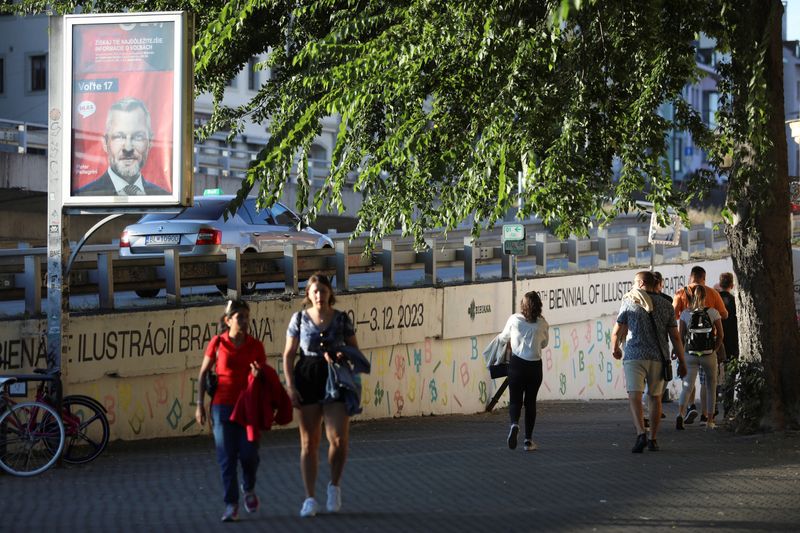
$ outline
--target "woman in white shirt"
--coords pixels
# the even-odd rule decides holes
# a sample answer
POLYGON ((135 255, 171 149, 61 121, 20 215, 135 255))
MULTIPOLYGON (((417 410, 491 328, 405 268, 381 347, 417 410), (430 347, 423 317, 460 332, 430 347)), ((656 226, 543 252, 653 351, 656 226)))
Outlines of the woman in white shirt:
POLYGON ((521 303, 521 312, 510 316, 500 336, 501 342, 508 343, 511 353, 508 378, 509 390, 509 410, 511 426, 507 440, 510 449, 516 449, 519 430, 519 421, 523 404, 525 408, 525 429, 524 450, 533 451, 538 446, 531 440, 536 418, 536 399, 543 377, 541 351, 549 342, 549 325, 541 315, 542 302, 536 290, 524 294, 521 303))

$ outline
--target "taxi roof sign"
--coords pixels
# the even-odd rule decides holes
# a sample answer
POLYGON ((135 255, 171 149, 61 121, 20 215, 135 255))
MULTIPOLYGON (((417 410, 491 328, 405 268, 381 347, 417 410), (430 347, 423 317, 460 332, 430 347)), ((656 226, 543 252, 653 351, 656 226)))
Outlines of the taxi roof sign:
POLYGON ((203 194, 203 196, 218 196, 223 195, 223 192, 221 188, 216 188, 212 189, 204 189, 203 194))

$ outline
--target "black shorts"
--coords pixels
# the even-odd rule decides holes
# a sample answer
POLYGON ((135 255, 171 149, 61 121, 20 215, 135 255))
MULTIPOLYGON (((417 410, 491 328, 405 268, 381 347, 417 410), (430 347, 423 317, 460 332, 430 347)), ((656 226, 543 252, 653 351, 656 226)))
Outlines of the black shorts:
MULTIPOLYGON (((294 368, 294 383, 301 397, 301 405, 311 405, 323 403, 328 375, 328 364, 324 357, 320 356, 300 356, 300 357, 294 368)), ((337 401, 345 401, 341 396, 337 401)))

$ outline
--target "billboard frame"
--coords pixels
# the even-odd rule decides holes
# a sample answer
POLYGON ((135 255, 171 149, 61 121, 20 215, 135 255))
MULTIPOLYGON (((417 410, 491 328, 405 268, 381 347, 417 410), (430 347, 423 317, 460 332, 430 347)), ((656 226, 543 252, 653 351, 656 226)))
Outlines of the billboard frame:
POLYGON ((193 110, 194 106, 192 45, 193 35, 193 18, 186 12, 67 15, 63 17, 62 48, 63 67, 61 75, 61 87, 63 103, 63 144, 65 148, 61 162, 62 188, 62 199, 64 207, 91 208, 116 208, 110 211, 128 211, 132 208, 180 206, 191 206, 193 201, 193 170, 192 165, 193 143, 193 110), (170 169, 171 169, 170 194, 129 196, 125 195, 98 196, 73 194, 73 168, 74 148, 72 136, 72 113, 78 99, 73 81, 75 68, 73 54, 74 45, 73 41, 74 29, 83 26, 138 24, 152 24, 172 22, 174 31, 172 55, 173 88, 171 98, 171 112, 172 124, 170 169))

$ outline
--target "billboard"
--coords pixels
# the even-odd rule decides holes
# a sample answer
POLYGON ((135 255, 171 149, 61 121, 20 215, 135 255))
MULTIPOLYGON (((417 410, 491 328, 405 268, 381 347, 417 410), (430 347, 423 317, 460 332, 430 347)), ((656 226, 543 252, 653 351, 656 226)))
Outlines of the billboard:
POLYGON ((65 135, 69 135, 69 153, 64 155, 63 204, 75 206, 189 205, 192 197, 192 118, 193 102, 191 56, 191 30, 186 13, 148 13, 139 14, 64 16, 63 82, 65 117, 65 135))

